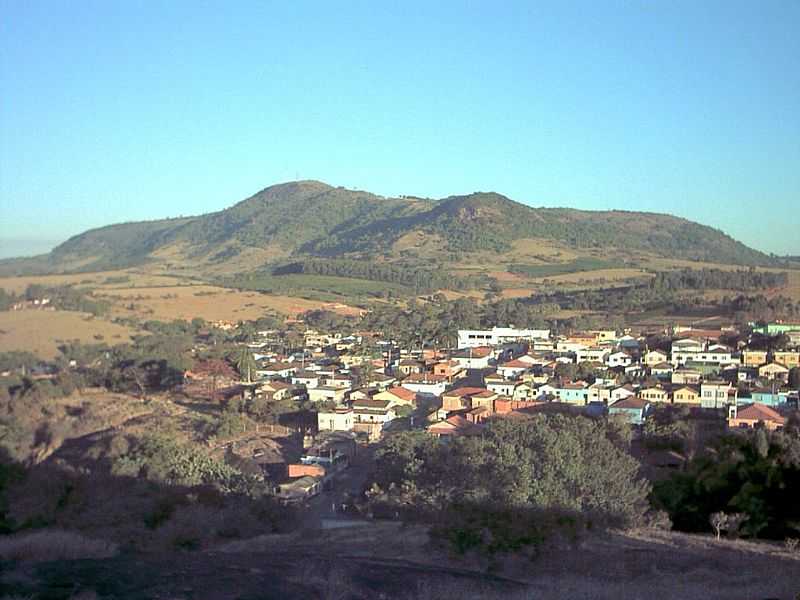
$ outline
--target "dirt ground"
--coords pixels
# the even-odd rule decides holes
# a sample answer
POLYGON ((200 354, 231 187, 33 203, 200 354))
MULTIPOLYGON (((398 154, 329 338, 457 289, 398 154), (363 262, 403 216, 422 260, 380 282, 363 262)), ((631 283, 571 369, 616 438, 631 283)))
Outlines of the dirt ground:
POLYGON ((47 598, 74 598, 77 592, 89 598, 165 598, 193 600, 212 600, 271 598, 291 599, 420 599, 449 598, 558 600, 565 599, 600 600, 718 600, 795 599, 800 591, 800 556, 789 554, 776 545, 723 540, 665 532, 639 531, 606 535, 571 546, 550 549, 534 559, 504 559, 491 566, 479 560, 453 557, 445 549, 431 545, 423 528, 383 522, 342 529, 267 536, 235 542, 212 551, 178 552, 166 555, 120 555, 112 559, 56 561, 36 565, 20 564, 3 572, 0 592, 47 593, 47 598))

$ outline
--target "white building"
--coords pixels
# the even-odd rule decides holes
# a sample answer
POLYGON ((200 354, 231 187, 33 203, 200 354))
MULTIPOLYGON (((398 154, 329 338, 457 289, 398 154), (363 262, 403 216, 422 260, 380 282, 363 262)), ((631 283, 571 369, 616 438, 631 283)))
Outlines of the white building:
POLYGON ((550 329, 518 329, 510 327, 494 327, 490 330, 458 330, 458 348, 464 348, 484 346, 491 346, 522 341, 534 342, 549 339, 550 335, 550 329))
POLYGON ((329 412, 318 412, 318 431, 352 431, 354 423, 354 411, 351 409, 336 409, 335 411, 329 412))

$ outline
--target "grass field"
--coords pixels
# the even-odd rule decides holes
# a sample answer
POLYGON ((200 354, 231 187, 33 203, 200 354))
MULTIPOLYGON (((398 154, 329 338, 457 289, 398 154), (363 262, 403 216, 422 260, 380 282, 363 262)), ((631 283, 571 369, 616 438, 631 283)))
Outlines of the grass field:
POLYGON ((210 321, 221 320, 235 321, 242 320, 253 320, 270 313, 293 315, 310 310, 325 308, 343 314, 357 314, 357 309, 347 306, 283 295, 262 294, 254 291, 239 291, 207 285, 147 288, 133 288, 107 289, 99 292, 104 298, 111 299, 114 303, 112 315, 163 320, 202 318, 210 321))
POLYGON ((62 343, 71 340, 77 340, 88 343, 104 342, 110 345, 128 342, 134 330, 84 313, 61 311, 24 310, 0 312, 0 350, 5 351, 16 350, 32 352, 43 358, 48 359, 55 357, 58 353, 57 347, 62 343))
POLYGON ((129 287, 178 285, 182 284, 189 285, 197 282, 173 276, 160 275, 128 270, 117 270, 88 273, 83 273, 63 275, 51 275, 8 277, 0 278, 0 287, 10 292, 21 293, 31 284, 36 284, 53 287, 67 285, 73 285, 83 288, 100 289, 122 287, 129 287))

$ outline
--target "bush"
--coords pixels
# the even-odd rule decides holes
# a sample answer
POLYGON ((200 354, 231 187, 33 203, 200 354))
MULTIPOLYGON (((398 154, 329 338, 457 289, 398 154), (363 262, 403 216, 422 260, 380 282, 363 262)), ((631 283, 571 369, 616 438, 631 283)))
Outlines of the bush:
POLYGON ((103 540, 90 539, 77 533, 58 529, 49 529, 0 538, 0 557, 4 560, 15 560, 40 562, 56 560, 95 559, 109 558, 117 554, 118 549, 116 544, 103 540))

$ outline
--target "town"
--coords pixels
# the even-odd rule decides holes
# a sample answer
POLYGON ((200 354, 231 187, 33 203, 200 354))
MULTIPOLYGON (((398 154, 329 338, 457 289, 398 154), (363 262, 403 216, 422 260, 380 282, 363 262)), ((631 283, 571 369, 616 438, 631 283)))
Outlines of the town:
MULTIPOLYGON (((345 335, 333 331, 303 330, 301 346, 288 353, 276 330, 261 330, 245 346, 252 355, 252 371, 238 381, 232 374, 216 382, 218 396, 251 404, 293 401, 312 406, 317 419, 303 426, 304 452, 298 464, 268 465, 277 496, 289 502, 303 501, 336 486, 336 480, 360 451, 399 431, 422 430, 438 438, 478 435, 487 420, 494 417, 514 418, 539 413, 561 412, 622 421, 631 427, 634 442, 665 419, 699 424, 706 436, 744 428, 781 429, 791 415, 797 413, 800 382, 800 324, 772 323, 754 327, 746 340, 734 328, 704 329, 678 326, 669 331, 641 332, 606 330, 577 331, 556 337, 550 330, 495 327, 485 330, 458 330, 457 348, 417 348, 402 346, 374 331, 345 335)), ((646 444, 638 446, 640 459, 657 468, 679 469, 692 449, 650 451, 646 444)), ((251 443, 239 445, 238 453, 257 462, 262 451, 251 443)), ((209 378, 209 374, 187 372, 190 382, 209 378)))

